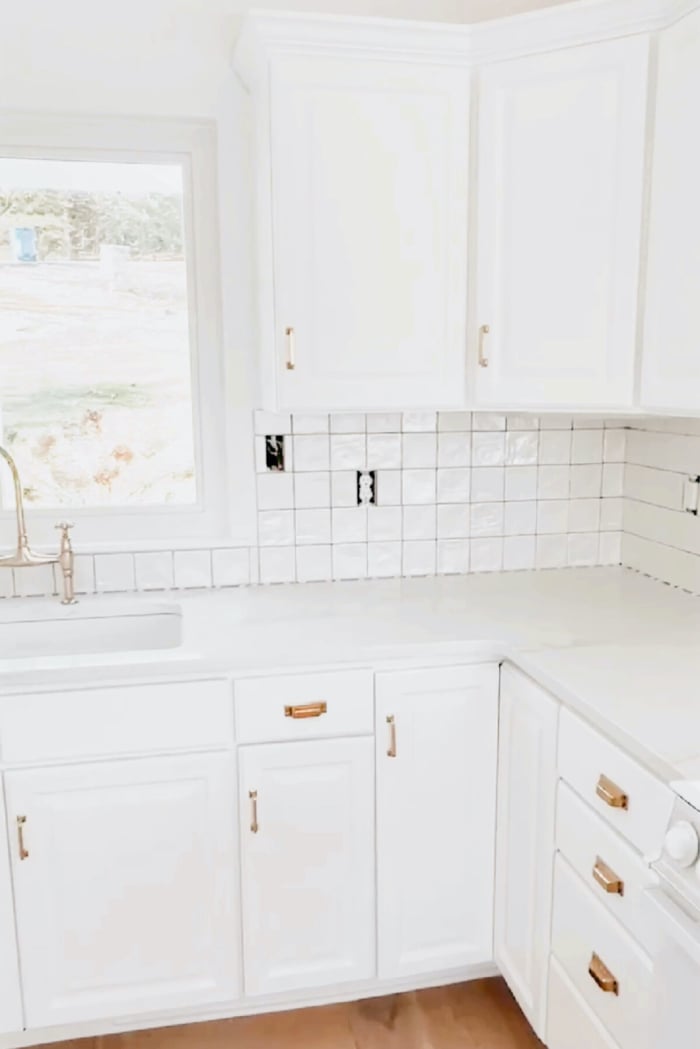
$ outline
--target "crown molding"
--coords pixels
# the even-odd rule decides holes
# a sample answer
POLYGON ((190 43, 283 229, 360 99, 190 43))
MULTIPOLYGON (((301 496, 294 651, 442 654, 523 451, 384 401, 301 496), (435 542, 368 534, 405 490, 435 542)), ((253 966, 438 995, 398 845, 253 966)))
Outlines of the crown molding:
POLYGON ((444 65, 470 66, 663 29, 700 6, 700 0, 577 0, 577 2, 475 24, 439 23, 360 17, 265 11, 250 11, 234 53, 234 65, 245 86, 252 87, 265 75, 270 58, 287 54, 302 54, 371 58, 389 61, 408 61, 444 65))

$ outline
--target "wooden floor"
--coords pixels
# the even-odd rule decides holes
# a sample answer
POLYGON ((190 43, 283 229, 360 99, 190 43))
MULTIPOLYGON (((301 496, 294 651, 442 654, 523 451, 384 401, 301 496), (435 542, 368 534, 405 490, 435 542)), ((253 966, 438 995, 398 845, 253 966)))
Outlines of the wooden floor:
POLYGON ((56 1049, 218 1049, 541 1049, 541 1044, 529 1027, 501 979, 487 979, 464 984, 337 1005, 192 1025, 157 1029, 64 1043, 56 1049))

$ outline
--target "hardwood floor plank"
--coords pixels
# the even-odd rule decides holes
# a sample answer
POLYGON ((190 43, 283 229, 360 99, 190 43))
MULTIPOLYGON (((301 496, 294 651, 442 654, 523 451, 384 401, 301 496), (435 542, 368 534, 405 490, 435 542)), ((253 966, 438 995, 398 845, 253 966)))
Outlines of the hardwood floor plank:
POLYGON ((488 979, 462 984, 335 1005, 136 1032, 60 1044, 53 1049, 543 1049, 501 979, 488 979))

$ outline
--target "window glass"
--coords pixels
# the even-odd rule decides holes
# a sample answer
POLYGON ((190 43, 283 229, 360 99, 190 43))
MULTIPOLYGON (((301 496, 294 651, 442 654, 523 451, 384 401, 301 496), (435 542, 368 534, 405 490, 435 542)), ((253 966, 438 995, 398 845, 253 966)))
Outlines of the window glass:
MULTIPOLYGON (((190 341, 182 168, 178 165, 15 158, 0 158, 0 428, 3 442, 19 464, 27 507, 151 507, 165 504, 187 506, 197 502, 192 390, 192 353, 190 341)), ((11 489, 0 473, 4 506, 10 502, 11 489)))

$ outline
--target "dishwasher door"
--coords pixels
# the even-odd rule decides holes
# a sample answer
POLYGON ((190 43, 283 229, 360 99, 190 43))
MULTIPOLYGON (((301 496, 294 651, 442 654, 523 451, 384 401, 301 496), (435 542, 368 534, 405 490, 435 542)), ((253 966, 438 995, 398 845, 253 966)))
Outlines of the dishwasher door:
POLYGON ((700 1044, 700 914, 693 915, 684 909, 677 900, 660 887, 646 889, 645 896, 658 933, 658 944, 654 962, 654 981, 655 995, 651 1007, 652 1015, 650 1049, 696 1049, 700 1044))

